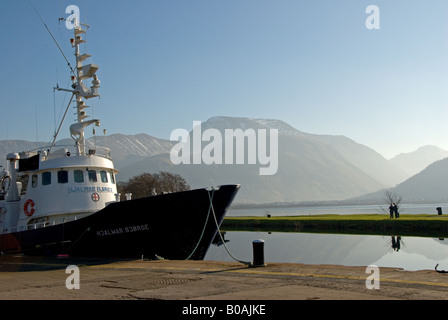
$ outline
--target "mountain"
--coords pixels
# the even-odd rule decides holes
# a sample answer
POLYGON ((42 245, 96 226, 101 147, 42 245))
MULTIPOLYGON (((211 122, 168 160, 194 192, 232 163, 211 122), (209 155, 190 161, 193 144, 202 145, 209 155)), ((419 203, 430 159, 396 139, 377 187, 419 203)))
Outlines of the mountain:
MULTIPOLYGON (((426 190, 434 196, 446 187, 438 185, 439 191, 433 189, 437 177, 444 176, 444 171, 424 179, 429 180, 424 183, 417 178, 403 182, 409 176, 401 169, 402 165, 387 160, 373 150, 344 136, 318 135, 302 132, 280 120, 227 117, 214 117, 201 124, 201 134, 208 129, 214 129, 225 139, 225 129, 253 129, 258 142, 261 130, 278 129, 278 169, 275 175, 260 175, 260 168, 268 166, 260 164, 259 154, 257 164, 248 164, 247 153, 244 159, 244 164, 223 164, 219 165, 193 164, 185 164, 173 165, 169 153, 179 142, 160 139, 144 134, 132 135, 114 134, 107 136, 90 137, 87 141, 93 145, 106 146, 111 149, 115 165, 121 171, 117 177, 119 181, 126 181, 133 176, 146 172, 158 172, 162 170, 181 174, 193 188, 231 183, 240 183, 242 187, 236 202, 256 203, 298 201, 340 200, 351 198, 374 192, 378 190, 398 185, 403 192, 408 192, 416 197, 424 195, 426 190), (415 185, 425 186, 419 190, 415 185)), ((47 145, 48 144, 18 140, 0 141, 0 158, 6 160, 6 154, 13 151, 29 150, 47 145)), ((58 140, 57 145, 73 145, 73 139, 58 140)), ((201 147, 206 148, 211 142, 203 140, 201 147)), ((222 153, 223 161, 225 156, 223 148, 222 153)))
MULTIPOLYGON (((132 163, 150 156, 162 153, 166 153, 170 151, 174 143, 170 141, 153 137, 146 134, 129 135, 117 134, 113 134, 108 136, 101 136, 91 137, 87 139, 87 143, 91 145, 105 146, 111 149, 115 165, 118 169, 132 163)), ((11 152, 17 152, 31 150, 49 145, 48 143, 38 142, 31 142, 20 140, 2 140, 0 143, 0 159, 6 159, 6 155, 11 152)), ((75 144, 72 139, 63 139, 56 142, 56 145, 67 145, 71 146, 75 144)))
MULTIPOLYGON (((212 128, 218 130, 223 138, 225 129, 252 129, 256 132, 260 129, 278 129, 278 170, 276 174, 271 176, 260 176, 259 171, 260 165, 238 164, 207 165, 203 164, 185 164, 173 165, 168 154, 160 154, 122 168, 119 180, 125 180, 142 172, 156 172, 164 170, 179 174, 184 177, 192 187, 197 187, 230 183, 241 183, 242 187, 238 197, 238 202, 266 202, 340 200, 375 191, 391 184, 384 179, 380 183, 381 175, 376 174, 376 179, 367 173, 373 174, 377 171, 385 170, 395 177, 393 183, 403 178, 403 173, 374 151, 347 138, 315 135, 304 133, 279 120, 275 120, 223 117, 214 117, 201 124, 202 132, 212 128), (344 151, 337 150, 343 146, 344 151)), ((202 142, 202 149, 206 146, 208 142, 202 142)))
POLYGON ((47 144, 42 142, 32 142, 21 140, 0 140, 0 166, 4 166, 6 169, 6 160, 7 154, 14 152, 18 152, 27 150, 31 150, 42 147, 43 147, 49 144, 47 144))
POLYGON ((320 143, 324 143, 330 145, 335 149, 348 161, 364 173, 370 176, 380 183, 386 186, 394 186, 412 176, 401 169, 372 149, 356 142, 344 136, 320 135, 304 133, 298 130, 286 123, 280 120, 266 119, 258 119, 223 117, 214 117, 202 124, 202 129, 211 128, 215 128, 222 131, 226 128, 241 128, 245 131, 245 128, 262 129, 278 129, 280 134, 285 135, 299 137, 320 143))
MULTIPOLYGON (((113 134, 106 137, 97 137, 95 143, 99 146, 104 146, 111 149, 115 166, 119 169, 145 158, 151 156, 164 153, 169 153, 174 144, 172 141, 161 139, 145 134, 130 135, 118 134, 113 134)), ((88 138, 89 143, 94 144, 94 138, 88 138)))
MULTIPOLYGON (((437 203, 448 202, 448 178, 448 158, 446 158, 435 162, 426 167, 425 169, 393 188, 387 190, 402 196, 402 201, 406 203, 419 202, 432 202, 437 203)), ((375 201, 384 197, 384 190, 378 191, 355 198, 351 200, 366 202, 375 201)))
POLYGON ((330 144, 343 156, 350 162, 360 170, 385 186, 394 186, 401 182, 405 181, 410 175, 399 167, 389 161, 372 149, 364 145, 358 143, 344 136, 316 135, 309 135, 314 139, 330 144))
POLYGON ((411 176, 416 174, 423 170, 429 165, 434 162, 442 159, 448 157, 448 151, 447 151, 435 146, 428 145, 419 148, 418 150, 408 153, 403 153, 396 156, 390 160, 394 165, 400 168, 411 176))
POLYGON ((446 202, 448 201, 448 158, 446 158, 435 162, 426 167, 424 170, 413 176, 393 189, 396 193, 402 195, 404 200, 417 201, 423 201, 446 202))

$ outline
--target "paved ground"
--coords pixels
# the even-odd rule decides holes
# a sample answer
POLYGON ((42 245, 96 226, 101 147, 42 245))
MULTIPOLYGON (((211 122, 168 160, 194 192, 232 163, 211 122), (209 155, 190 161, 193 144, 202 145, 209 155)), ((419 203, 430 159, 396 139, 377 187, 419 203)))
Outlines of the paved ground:
MULTIPOLYGON (((0 258, 0 300, 16 300, 20 299, 33 300, 138 300, 142 299, 155 300, 336 300, 379 300, 402 299, 406 300, 435 299, 448 299, 448 273, 438 273, 434 270, 418 271, 411 272, 392 268, 379 268, 379 289, 366 289, 366 279, 376 274, 366 273, 366 267, 349 267, 326 265, 312 265, 277 263, 268 263, 267 267, 251 268, 238 263, 207 261, 144 261, 140 260, 128 261, 109 261, 94 259, 76 259, 72 258, 46 259, 4 256, 0 258), (67 289, 65 281, 75 279, 76 273, 66 273, 68 265, 76 265, 79 269, 79 289, 67 289)), ((69 281, 69 285, 73 285, 75 281, 69 281)))

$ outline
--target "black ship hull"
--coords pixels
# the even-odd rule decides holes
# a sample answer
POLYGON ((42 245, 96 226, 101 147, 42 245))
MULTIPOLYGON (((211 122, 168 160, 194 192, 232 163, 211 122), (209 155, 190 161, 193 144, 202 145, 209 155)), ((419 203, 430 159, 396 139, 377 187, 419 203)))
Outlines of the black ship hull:
POLYGON ((173 260, 182 260, 186 259, 201 260, 205 257, 206 253, 218 230, 230 205, 239 189, 239 185, 224 185, 215 190, 200 189, 166 194, 109 204, 102 210, 83 218, 57 225, 31 230, 0 235, 0 250, 4 253, 21 253, 27 255, 50 255, 67 254, 71 256, 95 257, 132 258, 146 257, 150 259, 156 256, 173 260))

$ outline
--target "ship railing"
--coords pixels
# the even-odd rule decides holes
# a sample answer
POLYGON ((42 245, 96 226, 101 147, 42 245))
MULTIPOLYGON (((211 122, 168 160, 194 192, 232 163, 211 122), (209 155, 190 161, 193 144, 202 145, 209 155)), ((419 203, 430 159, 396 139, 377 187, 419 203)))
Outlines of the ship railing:
POLYGON ((38 222, 29 224, 25 226, 23 226, 11 228, 11 232, 19 232, 29 230, 34 230, 43 228, 57 225, 62 224, 69 222, 78 220, 80 218, 77 216, 68 216, 70 217, 65 217, 53 219, 49 221, 38 222))
MULTIPOLYGON (((24 152, 20 154, 21 158, 29 158, 34 156, 39 155, 42 162, 43 161, 66 157, 77 154, 78 152, 76 146, 70 145, 56 145, 52 146, 47 146, 41 147, 24 152)), ((93 155, 101 157, 112 160, 110 148, 99 146, 89 145, 85 145, 85 151, 86 155, 93 155)))

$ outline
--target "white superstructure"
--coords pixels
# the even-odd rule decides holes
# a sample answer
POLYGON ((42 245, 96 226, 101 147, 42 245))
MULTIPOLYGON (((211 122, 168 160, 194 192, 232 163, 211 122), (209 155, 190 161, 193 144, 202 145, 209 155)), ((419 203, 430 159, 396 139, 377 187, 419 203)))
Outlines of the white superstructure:
POLYGON ((8 154, 7 158, 9 162, 8 167, 0 175, 0 234, 22 231, 32 228, 40 228, 80 218, 98 211, 112 202, 119 201, 115 179, 115 175, 118 171, 114 168, 109 149, 101 147, 86 145, 84 133, 85 128, 93 124, 99 127, 100 123, 99 119, 87 120, 85 100, 99 96, 98 88, 100 83, 96 74, 99 67, 95 64, 83 65, 83 61, 91 55, 80 53, 79 45, 84 42, 82 36, 86 31, 79 25, 74 28, 74 37, 71 41, 76 59, 76 68, 72 77, 72 89, 54 88, 60 91, 72 92, 72 96, 67 107, 67 112, 73 99, 76 103, 77 117, 77 122, 70 126, 70 132, 75 145, 67 146, 58 146, 54 144, 60 127, 56 133, 53 142, 50 146, 30 151, 8 154), (93 79, 90 88, 85 85, 82 80, 93 79), (26 182, 22 189, 22 183, 18 180, 26 182))

